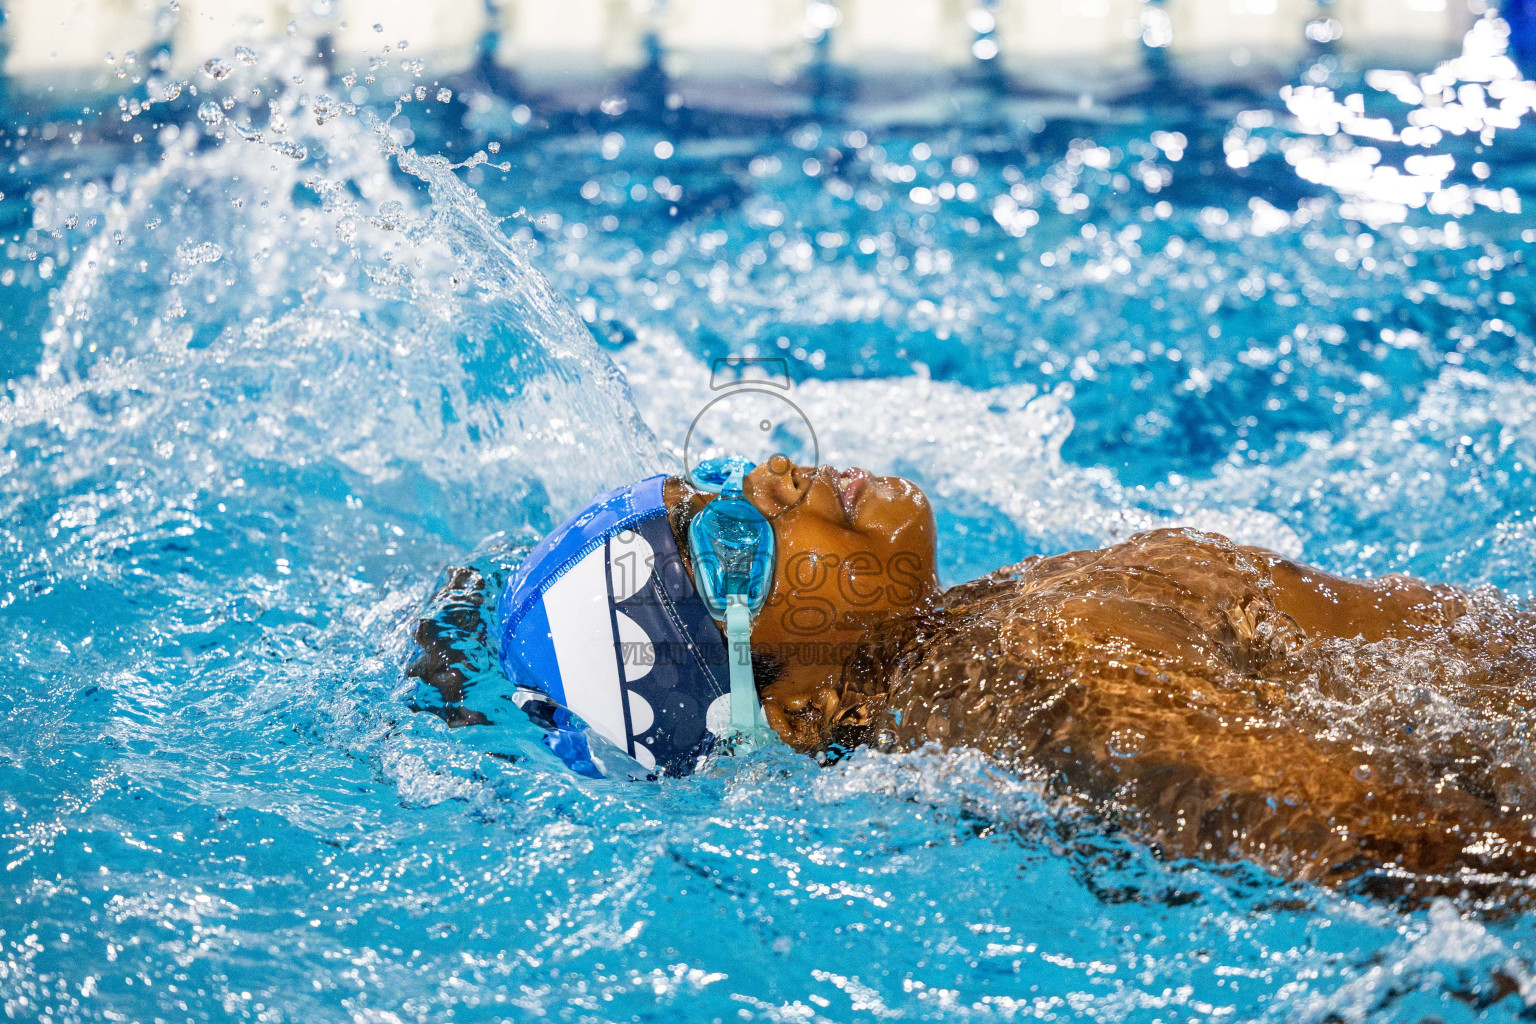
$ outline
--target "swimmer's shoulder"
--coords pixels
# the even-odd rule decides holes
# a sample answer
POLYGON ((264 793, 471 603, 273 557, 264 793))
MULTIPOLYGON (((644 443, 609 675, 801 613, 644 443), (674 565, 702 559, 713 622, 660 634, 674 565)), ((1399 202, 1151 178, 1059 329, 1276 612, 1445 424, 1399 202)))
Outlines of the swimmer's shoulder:
POLYGON ((948 590, 945 595, 945 607, 968 606, 983 598, 1050 588, 1053 584, 1088 579, 1096 574, 1148 570, 1179 571, 1194 565, 1209 569, 1223 567, 1256 577, 1266 569, 1269 562, 1248 557, 1248 552, 1263 550, 1242 548, 1224 535, 1183 527, 1143 531, 1103 547, 1076 550, 1053 555, 1035 555, 948 590))

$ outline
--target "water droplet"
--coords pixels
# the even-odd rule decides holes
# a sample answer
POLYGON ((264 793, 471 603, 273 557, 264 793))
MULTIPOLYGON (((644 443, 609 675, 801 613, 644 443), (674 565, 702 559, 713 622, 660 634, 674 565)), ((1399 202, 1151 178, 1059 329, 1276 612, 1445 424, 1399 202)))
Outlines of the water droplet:
POLYGON ((385 27, 380 23, 374 23, 373 30, 377 33, 383 33, 385 27))
POLYGON ((443 87, 438 90, 436 94, 436 100, 440 103, 447 103, 451 101, 452 97, 452 92, 450 88, 443 87))
POLYGON ((201 121, 210 126, 218 125, 224 118, 223 112, 217 103, 210 101, 202 103, 198 110, 198 116, 201 121))
POLYGON ((322 125, 342 115, 355 113, 356 109, 354 105, 343 101, 339 101, 328 95, 323 94, 316 98, 312 105, 312 109, 317 123, 322 125))
POLYGON ((213 80, 222 80, 228 77, 234 69, 232 65, 224 59, 215 57, 208 60, 202 65, 202 72, 213 80))
POLYGON ((1372 776, 1372 769, 1367 765, 1360 765, 1353 772, 1355 779, 1362 781, 1368 781, 1372 776))
POLYGON ((405 208, 402 202, 395 200, 390 200, 381 205, 377 222, 379 226, 387 230, 392 230, 398 227, 405 214, 405 208))
POLYGON ((234 51, 235 58, 240 62, 247 65, 253 65, 257 63, 257 55, 255 51, 249 47, 245 46, 237 46, 234 51))
POLYGON ((179 259, 185 264, 191 266, 216 262, 223 257, 223 248, 212 242, 204 242, 196 245, 183 245, 178 247, 176 251, 179 259))

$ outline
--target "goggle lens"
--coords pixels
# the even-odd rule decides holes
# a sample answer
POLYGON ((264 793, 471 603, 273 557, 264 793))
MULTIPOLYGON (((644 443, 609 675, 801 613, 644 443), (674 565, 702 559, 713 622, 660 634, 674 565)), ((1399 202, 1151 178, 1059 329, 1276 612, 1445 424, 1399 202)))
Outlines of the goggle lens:
POLYGON ((743 497, 742 478, 756 466, 738 455, 704 461, 690 473, 690 479, 697 488, 720 495, 693 518, 689 528, 689 543, 696 585, 707 608, 717 620, 724 621, 728 596, 744 596, 749 610, 754 616, 766 602, 774 573, 775 541, 770 523, 743 497))

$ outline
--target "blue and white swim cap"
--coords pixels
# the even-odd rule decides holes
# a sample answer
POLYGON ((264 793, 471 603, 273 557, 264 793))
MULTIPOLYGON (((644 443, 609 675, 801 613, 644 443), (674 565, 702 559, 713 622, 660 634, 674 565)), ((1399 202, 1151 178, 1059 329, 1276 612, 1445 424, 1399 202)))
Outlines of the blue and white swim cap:
MULTIPOLYGON (((509 579, 496 608, 496 633, 501 666, 513 684, 539 692, 581 718, 595 732, 643 766, 673 775, 690 774, 728 728, 730 716, 726 642, 697 592, 679 552, 666 513, 662 489, 667 477, 659 475, 603 494, 541 541, 509 579)), ((569 766, 584 774, 602 776, 581 731, 557 729, 546 742, 569 766)))

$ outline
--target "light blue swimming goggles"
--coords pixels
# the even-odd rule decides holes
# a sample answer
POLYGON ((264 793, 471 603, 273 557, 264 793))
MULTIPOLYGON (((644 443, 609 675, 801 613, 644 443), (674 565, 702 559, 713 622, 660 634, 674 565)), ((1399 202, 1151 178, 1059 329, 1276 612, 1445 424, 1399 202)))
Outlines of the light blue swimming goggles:
POLYGON ((693 469, 689 477, 695 488, 718 495, 689 524, 688 535, 695 585, 706 607, 716 621, 724 624, 728 647, 731 725, 739 749, 752 749, 776 741, 776 734, 767 724, 755 686, 750 653, 751 622, 764 606, 771 589, 775 562, 775 538, 769 522, 744 496, 741 482, 756 465, 737 455, 705 460, 693 469))

